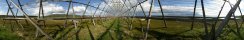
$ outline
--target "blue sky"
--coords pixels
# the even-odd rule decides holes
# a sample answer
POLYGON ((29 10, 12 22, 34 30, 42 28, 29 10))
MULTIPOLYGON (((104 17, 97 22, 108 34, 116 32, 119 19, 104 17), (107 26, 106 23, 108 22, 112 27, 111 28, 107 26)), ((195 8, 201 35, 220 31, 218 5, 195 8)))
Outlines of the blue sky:
MULTIPOLYGON (((161 2, 163 6, 159 6, 157 1, 158 0, 155 0, 155 4, 153 6, 153 15, 161 15, 159 7, 163 7, 164 12, 166 16, 191 16, 193 14, 194 2, 196 0, 161 0, 161 2)), ((68 8, 68 2, 58 2, 50 1, 51 0, 43 2, 44 6, 44 12, 46 15, 55 14, 62 14, 66 13, 66 12, 68 8)), ((219 11, 221 7, 224 2, 223 0, 204 0, 205 4, 206 15, 212 17, 217 16, 218 12, 219 11)), ((20 0, 22 4, 25 4, 25 6, 23 6, 26 13, 27 11, 28 15, 37 15, 38 13, 38 4, 36 0, 20 0)), ((78 15, 81 15, 84 11, 86 7, 86 5, 76 4, 74 4, 74 11, 76 12, 71 12, 69 13, 74 13, 78 15)), ((0 15, 6 15, 7 9, 8 7, 5 0, 0 0, 0 15)), ((106 5, 103 1, 99 0, 91 0, 90 6, 91 5, 97 7, 98 4, 100 4, 102 5, 98 8, 101 9, 106 5)), ((131 0, 126 2, 126 5, 130 7, 131 6, 136 6, 134 5, 138 4, 136 3, 144 0, 131 0), (130 1, 133 4, 131 5, 129 4, 130 1)), ((127 9, 124 7, 113 8, 113 9, 106 7, 105 10, 108 11, 114 11, 115 13, 119 13, 116 11, 113 10, 123 9, 121 10, 120 11, 122 12, 127 9)), ((142 4, 142 5, 146 12, 148 13, 150 5, 150 2, 148 1, 142 4)), ((230 7, 227 2, 225 7, 221 16, 225 16, 230 9, 230 7)), ((197 13, 196 15, 198 16, 202 16, 202 14, 200 4, 200 0, 198 0, 197 13)), ((88 7, 87 14, 85 15, 90 15, 94 13, 96 8, 88 7)), ((139 15, 143 15, 141 10, 139 6, 137 7, 136 8, 136 13, 139 15)), ((72 1, 83 3, 88 3, 88 0, 74 0, 72 1)), ((244 4, 243 3, 244 1, 242 1, 242 4, 241 2, 240 6, 243 11, 244 4)), ((234 0, 229 1, 233 4, 237 1, 234 0)), ((98 11, 96 14, 103 12, 104 13, 103 11, 99 10, 98 11)), ((127 13, 130 14, 134 14, 131 11, 127 13)), ((236 12, 236 15, 240 15, 240 13, 238 12, 236 12)), ((17 3, 17 0, 12 0, 16 3, 17 3)), ((108 2, 112 0, 104 0, 108 2)), ((15 13, 17 9, 14 9, 14 11, 15 13)), ((109 3, 110 5, 114 3, 109 3)), ((109 13, 108 14, 104 14, 104 15, 108 15, 109 13)), ((118 0, 120 1, 122 0, 118 0)), ((239 11, 238 9, 237 11, 239 11)), ((20 12, 19 14, 21 14, 20 12)))

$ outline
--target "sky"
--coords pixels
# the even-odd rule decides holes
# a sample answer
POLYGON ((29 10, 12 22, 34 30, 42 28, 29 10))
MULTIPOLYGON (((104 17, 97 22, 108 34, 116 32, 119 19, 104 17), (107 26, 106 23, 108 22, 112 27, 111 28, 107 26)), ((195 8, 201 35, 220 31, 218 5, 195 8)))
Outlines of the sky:
MULTIPOLYGON (((127 1, 123 0, 103 0, 105 1, 99 0, 91 0, 91 2, 87 8, 86 14, 84 15, 90 15, 94 14, 99 15, 101 14, 99 13, 105 13, 100 15, 105 15, 103 16, 111 15, 119 15, 125 12, 127 13, 125 14, 132 14, 143 15, 143 11, 141 10, 140 6, 135 7, 135 9, 131 9, 130 11, 125 11, 127 10, 134 6, 135 6, 140 2, 145 1, 143 0, 131 0, 127 1), (119 2, 125 2, 125 6, 121 6, 122 4, 113 5, 117 3, 114 3, 110 1, 119 2), (98 9, 104 9, 106 11, 98 10, 96 12, 95 14, 95 10, 97 9, 90 6, 98 7, 98 9), (100 4, 101 4, 99 7, 97 6, 100 4), (137 11, 132 11, 135 10, 137 11)), ((161 2, 162 6, 160 6, 159 5, 157 0, 155 0, 154 4, 152 8, 153 8, 152 15, 159 16, 161 15, 160 7, 163 7, 162 8, 165 15, 166 16, 191 16, 193 15, 194 3, 195 0, 161 0, 161 2)), ((66 0, 47 0, 43 2, 44 11, 45 15, 58 14, 63 14, 67 13, 68 7, 69 2, 59 2, 62 1, 68 1, 66 0)), ((216 17, 218 14, 221 7, 224 2, 223 0, 204 0, 204 1, 206 16, 212 17, 216 17)), ((38 15, 39 11, 39 5, 38 0, 20 0, 21 4, 24 5, 23 8, 25 12, 29 15, 38 15)), ((86 5, 81 4, 73 3, 73 9, 69 9, 72 10, 69 12, 70 14, 83 15, 84 11, 85 13, 86 5), (73 11, 74 8, 74 13, 73 11)), ((7 0, 0 0, 0 15, 6 15, 8 8, 6 1, 7 0)), ((141 4, 145 12, 148 14, 149 12, 151 0, 150 0, 141 4)), ((200 2, 200 0, 198 0, 196 11, 196 16, 203 16, 200 2)), ((227 14, 231 7, 230 6, 228 3, 226 3, 221 14, 221 16, 225 16, 227 14)), ((75 2, 84 3, 82 4, 86 4, 90 1, 88 0, 72 0, 75 2)), ((242 12, 244 9, 244 1, 242 1, 240 5, 241 8, 240 8, 242 12)), ((240 10, 237 10, 235 14, 238 16, 240 16, 240 10)), ((236 3, 236 0, 230 0, 231 5, 236 3)), ((17 9, 11 4, 13 8, 14 13, 16 13, 17 9)), ((14 3, 18 4, 17 1, 18 0, 13 0, 14 2, 14 3)), ((18 13, 18 15, 21 15, 23 13, 18 13)))

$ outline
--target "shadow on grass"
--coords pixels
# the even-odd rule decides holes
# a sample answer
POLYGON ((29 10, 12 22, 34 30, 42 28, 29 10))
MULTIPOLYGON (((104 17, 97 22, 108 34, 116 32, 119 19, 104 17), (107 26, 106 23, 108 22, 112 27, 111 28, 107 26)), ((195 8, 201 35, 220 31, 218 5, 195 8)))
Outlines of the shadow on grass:
POLYGON ((113 37, 111 32, 109 31, 110 38, 113 40, 115 40, 113 37))
POLYGON ((190 30, 186 30, 181 32, 175 33, 178 34, 182 34, 187 32, 192 31, 191 28, 190 30))
MULTIPOLYGON (((113 24, 108 27, 110 28, 107 28, 105 32, 99 37, 98 36, 98 40, 102 40, 103 37, 108 33, 110 33, 111 36, 111 34, 109 30, 112 28, 115 23, 115 21, 112 23, 113 24)), ((113 37, 110 38, 115 39, 113 37)))
MULTIPOLYGON (((116 22, 117 26, 116 24, 116 31, 118 40, 123 40, 122 33, 123 30, 119 29, 121 28, 120 21, 118 19, 116 22)), ((131 29, 132 28, 128 29, 131 30, 131 29)))
MULTIPOLYGON (((183 38, 195 38, 195 36, 189 36, 177 35, 183 33, 190 31, 192 30, 187 30, 180 33, 174 34, 169 34, 165 33, 152 30, 148 30, 150 31, 148 32, 150 36, 151 35, 153 37, 154 37, 158 40, 164 39, 169 40, 181 40, 183 38)), ((141 31, 141 28, 135 28, 140 31, 141 31)), ((151 37, 149 37, 149 38, 150 38, 151 37)))
POLYGON ((79 38, 79 34, 82 27, 79 27, 79 28, 75 34, 76 38, 76 40, 81 40, 79 38))
MULTIPOLYGON (((65 29, 61 27, 62 26, 56 25, 59 29, 55 31, 53 35, 52 34, 52 38, 55 38, 59 32, 63 31, 65 29)), ((49 34, 50 34, 50 33, 49 32, 49 34)))
MULTIPOLYGON (((65 39, 65 35, 66 37, 68 33, 73 29, 75 28, 73 27, 69 29, 68 30, 68 31, 64 33, 64 34, 57 38, 57 40, 64 39, 65 39)), ((64 31, 64 30, 63 29, 63 31, 64 31)))
POLYGON ((94 40, 95 40, 93 35, 88 25, 87 26, 91 39, 94 40))

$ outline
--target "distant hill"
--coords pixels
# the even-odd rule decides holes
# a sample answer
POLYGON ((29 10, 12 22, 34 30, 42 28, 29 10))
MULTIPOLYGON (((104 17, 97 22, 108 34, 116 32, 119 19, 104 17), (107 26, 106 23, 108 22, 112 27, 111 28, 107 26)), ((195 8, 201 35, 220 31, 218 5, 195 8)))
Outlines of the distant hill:
MULTIPOLYGON (((66 14, 53 14, 45 16, 45 18, 65 18, 66 16, 66 14)), ((0 19, 1 18, 11 17, 9 18, 15 17, 11 15, 6 16, 8 15, 0 15, 0 19)), ((32 18, 37 18, 39 16, 28 16, 32 18)), ((25 16, 16 16, 19 18, 25 18, 25 16)), ((69 18, 72 18, 73 16, 74 15, 68 15, 69 18)), ((91 15, 86 15, 83 17, 91 17, 91 15)), ((77 15, 74 16, 76 17, 81 17, 83 16, 77 15)))
POLYGON ((0 15, 0 18, 3 18, 7 16, 8 15, 0 15))
MULTIPOLYGON (((65 18, 66 16, 66 14, 50 14, 52 15, 44 16, 50 18, 56 17, 61 18, 65 18)), ((68 15, 69 18, 73 17, 73 15, 68 15)), ((77 15, 74 16, 77 17, 81 17, 83 16, 77 15)), ((92 15, 90 15, 85 15, 85 17, 88 17, 92 15)))
MULTIPOLYGON (((0 15, 0 18, 10 17, 14 17, 15 16, 9 15, 0 15)), ((21 18, 25 18, 25 16, 17 16, 15 17, 21 18)), ((38 17, 36 16, 30 16, 29 14, 29 17, 38 17)))

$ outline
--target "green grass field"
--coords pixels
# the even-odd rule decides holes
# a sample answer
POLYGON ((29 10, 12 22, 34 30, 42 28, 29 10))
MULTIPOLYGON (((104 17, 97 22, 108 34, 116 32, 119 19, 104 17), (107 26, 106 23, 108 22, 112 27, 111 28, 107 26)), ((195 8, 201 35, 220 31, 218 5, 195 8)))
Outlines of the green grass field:
MULTIPOLYGON (((71 20, 68 21, 67 27, 64 27, 64 20, 45 20, 46 22, 46 27, 42 26, 41 27, 44 31, 46 33, 53 38, 57 40, 62 40, 60 39, 69 40, 138 40, 143 39, 144 35, 144 33, 146 30, 146 20, 136 19, 137 18, 132 19, 132 18, 127 19, 123 18, 110 18, 108 19, 95 19, 96 26, 95 24, 95 27, 92 23, 91 19, 78 20, 76 21, 80 21, 77 23, 78 27, 74 27, 74 26, 71 20)), ((153 20, 152 18, 151 22, 150 29, 148 33, 149 36, 148 37, 149 40, 202 40, 205 33, 204 30, 204 26, 202 22, 198 21, 195 22, 194 28, 195 29, 191 30, 191 22, 187 21, 177 20, 166 20, 167 22, 167 28, 165 28, 163 24, 163 20, 153 20)), ((23 30, 14 20, 0 20, 0 25, 2 25, 0 31, 0 39, 7 40, 20 40, 22 39, 27 40, 31 40, 38 39, 43 40, 47 39, 44 35, 40 34, 37 37, 35 36, 36 30, 34 26, 24 20, 19 20, 20 24, 21 24, 25 27, 24 28, 23 30)), ((230 29, 225 28, 225 29, 222 35, 217 39, 220 40, 240 40, 240 38, 232 32, 231 31, 230 29)), ((237 29, 233 26, 235 26, 232 21, 229 23, 231 26, 230 28, 235 31, 237 29)), ((244 30, 241 30, 241 35, 244 35, 244 30)), ((212 26, 208 25, 209 28, 208 28, 210 31, 211 27, 212 26)))

